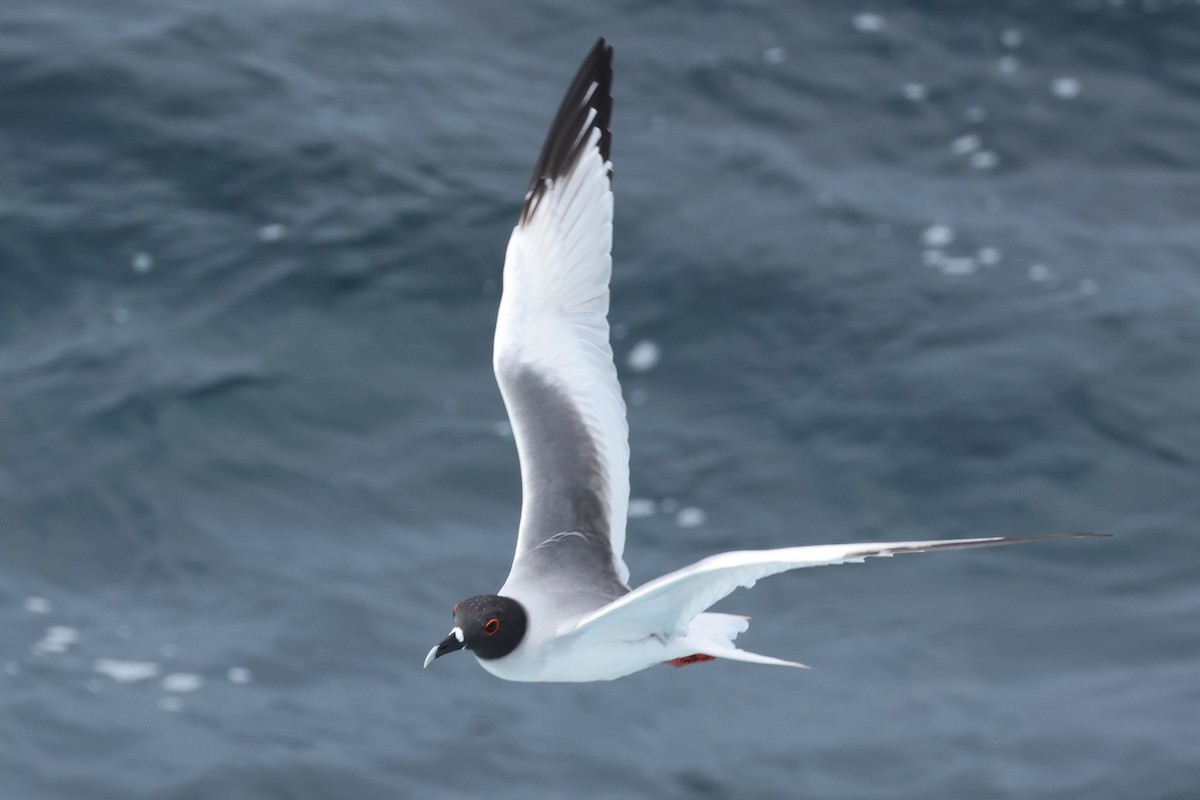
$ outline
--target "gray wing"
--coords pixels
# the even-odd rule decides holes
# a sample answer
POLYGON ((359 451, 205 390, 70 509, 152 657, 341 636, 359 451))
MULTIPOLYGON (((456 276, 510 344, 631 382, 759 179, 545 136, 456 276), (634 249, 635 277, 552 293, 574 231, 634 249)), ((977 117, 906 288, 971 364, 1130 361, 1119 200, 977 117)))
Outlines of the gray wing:
POLYGON ((611 268, 612 207, 609 118, 611 114, 612 49, 600 40, 582 65, 552 123, 506 254, 503 289, 494 344, 494 369, 515 436, 521 467, 523 504, 516 552, 510 577, 533 580, 560 593, 594 596, 600 604, 626 592, 627 569, 622 559, 628 501, 628 433, 625 410, 610 347, 607 317, 611 268))

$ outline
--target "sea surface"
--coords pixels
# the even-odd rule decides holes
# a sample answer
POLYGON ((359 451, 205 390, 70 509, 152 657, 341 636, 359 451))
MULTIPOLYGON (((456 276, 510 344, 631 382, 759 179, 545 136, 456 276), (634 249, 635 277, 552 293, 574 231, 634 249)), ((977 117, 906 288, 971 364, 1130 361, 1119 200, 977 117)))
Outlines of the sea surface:
POLYGON ((1200 796, 1200 3, 1163 0, 845 3, 828 1, 524 2, 50 0, 0 3, 0 800, 373 800, 385 798, 689 798, 1193 800, 1200 796), (524 685, 496 681, 464 653, 420 669, 460 598, 497 589, 507 573, 520 506, 516 452, 489 366, 503 255, 544 131, 578 62, 601 34, 615 45, 615 239, 611 321, 632 431, 632 501, 626 557, 636 584, 719 551, 849 541, 1095 530, 1119 537, 906 557, 777 576, 717 607, 754 617, 745 647, 814 666, 803 672, 724 662, 649 670, 610 684, 524 685))

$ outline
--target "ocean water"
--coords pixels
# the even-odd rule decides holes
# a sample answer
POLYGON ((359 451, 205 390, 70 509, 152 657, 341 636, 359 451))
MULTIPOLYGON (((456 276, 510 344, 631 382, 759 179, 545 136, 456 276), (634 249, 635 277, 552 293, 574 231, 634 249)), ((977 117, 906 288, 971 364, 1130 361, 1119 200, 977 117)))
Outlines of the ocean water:
POLYGON ((1200 8, 1195 2, 650 2, 644 3, 176 2, 0 4, 0 800, 282 798, 1054 798, 1186 800, 1200 796, 1200 8), (513 685, 494 680, 463 654, 420 669, 425 651, 445 634, 453 601, 498 588, 507 571, 519 509, 518 463, 489 364, 503 253, 544 129, 581 57, 600 34, 616 46, 614 345, 629 407, 634 500, 626 556, 636 583, 722 550, 845 541, 1101 530, 1119 538, 902 558, 778 576, 718 607, 753 616, 747 648, 814 665, 807 673, 718 662, 588 685, 513 685))

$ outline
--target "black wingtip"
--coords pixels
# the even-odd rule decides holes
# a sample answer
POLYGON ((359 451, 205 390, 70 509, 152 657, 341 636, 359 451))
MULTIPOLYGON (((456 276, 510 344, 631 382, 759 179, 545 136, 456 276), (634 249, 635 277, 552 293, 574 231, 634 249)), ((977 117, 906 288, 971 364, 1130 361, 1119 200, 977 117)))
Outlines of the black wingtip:
POLYGON ((535 168, 521 211, 518 224, 523 225, 528 221, 550 182, 568 174, 578 159, 589 138, 591 129, 600 130, 599 149, 603 161, 609 161, 611 152, 612 70, 613 49, 601 36, 585 59, 567 91, 550 127, 535 168), (589 125, 586 120, 593 110, 594 116, 589 125))

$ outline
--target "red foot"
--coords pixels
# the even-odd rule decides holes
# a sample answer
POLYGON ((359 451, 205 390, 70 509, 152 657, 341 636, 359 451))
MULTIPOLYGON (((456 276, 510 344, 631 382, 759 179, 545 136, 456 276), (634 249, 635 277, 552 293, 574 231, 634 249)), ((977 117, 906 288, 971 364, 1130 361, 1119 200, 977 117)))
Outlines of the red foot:
POLYGON ((697 653, 695 654, 662 662, 677 668, 686 666, 691 664, 709 661, 716 660, 716 657, 710 655, 697 653))

